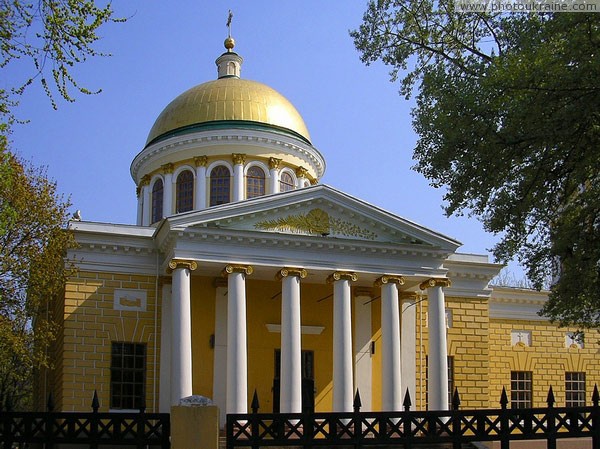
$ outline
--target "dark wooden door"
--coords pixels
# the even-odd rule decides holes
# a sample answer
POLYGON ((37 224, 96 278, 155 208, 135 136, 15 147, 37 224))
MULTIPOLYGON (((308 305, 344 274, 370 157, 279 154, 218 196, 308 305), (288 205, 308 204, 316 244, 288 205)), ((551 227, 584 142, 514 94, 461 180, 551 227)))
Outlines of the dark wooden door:
MULTIPOLYGON (((302 391, 302 411, 305 413, 314 411, 315 382, 314 381, 314 351, 308 350, 301 351, 302 391)), ((276 348, 274 356, 274 366, 273 395, 273 413, 279 413, 280 409, 280 384, 281 362, 281 350, 276 348)))

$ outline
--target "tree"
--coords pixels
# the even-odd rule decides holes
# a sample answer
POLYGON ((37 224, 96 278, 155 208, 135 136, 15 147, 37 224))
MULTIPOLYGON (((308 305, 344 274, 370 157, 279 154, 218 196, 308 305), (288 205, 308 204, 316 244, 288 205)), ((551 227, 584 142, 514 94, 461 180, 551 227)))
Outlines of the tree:
POLYGON ((414 150, 415 170, 423 174, 433 186, 446 188, 444 208, 447 215, 467 213, 480 219, 486 230, 502 236, 493 250, 496 260, 507 262, 516 256, 526 269, 528 277, 539 290, 551 278, 551 292, 542 313, 561 324, 592 328, 600 326, 600 84, 600 15, 583 13, 530 14, 464 13, 457 11, 453 0, 379 0, 370 2, 361 26, 350 33, 364 63, 380 60, 391 67, 392 81, 401 78, 401 93, 407 97, 416 95, 416 106, 413 110, 413 124, 419 138, 414 150))
POLYGON ((79 84, 72 74, 72 69, 78 64, 84 63, 88 57, 105 55, 94 49, 93 45, 99 38, 96 33, 101 26, 109 22, 121 22, 126 19, 112 17, 114 13, 110 3, 99 7, 94 0, 67 1, 61 0, 42 0, 34 1, 12 0, 0 0, 0 69, 7 70, 11 64, 19 60, 32 63, 31 75, 25 79, 16 80, 14 85, 0 89, 0 115, 7 124, 14 121, 13 109, 18 103, 18 98, 34 81, 38 80, 49 98, 53 107, 57 107, 55 90, 64 100, 73 101, 71 89, 85 94, 97 93, 79 84))
POLYGON ((65 281, 70 272, 63 259, 67 249, 74 246, 73 235, 65 230, 68 219, 69 202, 62 199, 56 192, 56 184, 47 179, 44 170, 34 168, 17 158, 8 150, 5 136, 0 136, 0 411, 9 408, 27 408, 33 382, 34 369, 50 365, 48 349, 56 334, 56 327, 53 323, 51 305, 55 299, 62 295, 65 281))

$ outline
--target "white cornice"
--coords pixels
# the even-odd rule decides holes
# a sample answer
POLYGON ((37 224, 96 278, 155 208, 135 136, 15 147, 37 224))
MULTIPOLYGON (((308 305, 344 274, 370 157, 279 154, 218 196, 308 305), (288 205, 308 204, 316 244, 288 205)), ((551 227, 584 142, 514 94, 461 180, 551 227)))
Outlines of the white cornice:
POLYGON ((548 292, 528 289, 493 286, 489 309, 490 318, 497 319, 523 320, 530 321, 547 321, 547 318, 541 317, 538 313, 548 299, 548 292))
POLYGON ((141 151, 133 160, 130 169, 131 175, 137 186, 143 174, 141 169, 154 161, 159 161, 149 170, 143 170, 148 173, 166 162, 174 162, 178 160, 187 159, 199 155, 198 149, 207 149, 211 147, 226 146, 231 145, 236 147, 238 152, 244 152, 239 147, 259 147, 269 152, 286 154, 296 157, 310 165, 313 172, 317 174, 317 178, 321 178, 325 171, 326 166, 324 158, 316 148, 297 139, 276 133, 270 133, 266 131, 233 128, 231 129, 208 130, 172 137, 148 146, 141 151), (191 154, 186 154, 191 150, 196 150, 191 154))

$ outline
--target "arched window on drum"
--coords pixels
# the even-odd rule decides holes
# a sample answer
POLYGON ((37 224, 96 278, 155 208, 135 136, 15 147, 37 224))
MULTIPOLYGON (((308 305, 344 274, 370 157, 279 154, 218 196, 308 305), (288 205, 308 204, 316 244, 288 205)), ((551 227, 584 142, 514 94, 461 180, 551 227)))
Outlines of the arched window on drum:
POLYGON ((280 176, 280 192, 284 192, 292 190, 296 187, 295 186, 294 180, 290 173, 286 172, 282 172, 280 176))
POLYGON ((194 177, 191 171, 185 170, 180 173, 177 177, 176 184, 176 212, 179 213, 189 211, 193 209, 194 181, 194 177))
POLYGON ((261 168, 256 166, 253 166, 248 169, 246 177, 246 198, 252 198, 265 195, 265 172, 261 168))
POLYGON ((227 167, 221 165, 212 169, 210 175, 210 206, 228 203, 230 202, 230 173, 227 167))
POLYGON ((163 196, 164 192, 162 179, 158 178, 154 183, 152 187, 151 204, 151 223, 159 222, 163 217, 163 196))

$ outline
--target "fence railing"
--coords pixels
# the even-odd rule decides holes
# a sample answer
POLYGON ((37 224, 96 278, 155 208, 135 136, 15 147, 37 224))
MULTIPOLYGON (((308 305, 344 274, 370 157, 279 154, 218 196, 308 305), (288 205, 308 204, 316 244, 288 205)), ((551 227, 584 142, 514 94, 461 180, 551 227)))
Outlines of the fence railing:
POLYGON ((352 446, 359 448, 367 446, 391 444, 408 448, 417 443, 451 443, 455 449, 466 443, 488 441, 500 441, 502 449, 508 449, 511 440, 547 440, 547 449, 556 449, 557 439, 592 437, 592 448, 600 448, 600 411, 598 390, 595 386, 591 406, 579 407, 554 407, 556 401, 551 387, 548 394, 547 407, 542 408, 510 409, 504 388, 501 396, 499 409, 461 410, 459 394, 455 390, 451 411, 410 411, 411 403, 408 391, 405 397, 403 411, 385 412, 361 412, 360 397, 358 391, 355 397, 353 412, 301 413, 282 414, 258 413, 259 406, 256 392, 252 404, 252 414, 227 414, 226 434, 228 449, 239 447, 249 447, 257 449, 261 446, 302 446, 306 448, 317 446, 352 446))
POLYGON ((163 449, 170 449, 170 415, 166 413, 146 413, 144 407, 138 412, 98 412, 99 406, 97 395, 95 391, 92 403, 92 412, 54 412, 49 398, 49 412, 0 412, 0 449, 9 449, 15 445, 38 444, 45 449, 50 449, 55 445, 66 445, 75 444, 88 446, 92 449, 110 445, 131 446, 141 449, 150 446, 157 446, 163 449))

